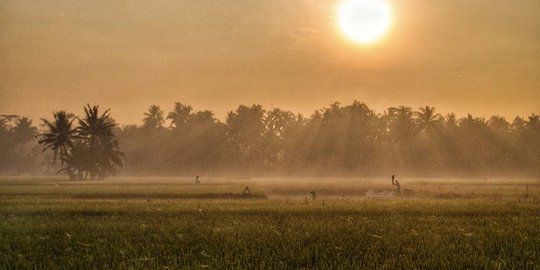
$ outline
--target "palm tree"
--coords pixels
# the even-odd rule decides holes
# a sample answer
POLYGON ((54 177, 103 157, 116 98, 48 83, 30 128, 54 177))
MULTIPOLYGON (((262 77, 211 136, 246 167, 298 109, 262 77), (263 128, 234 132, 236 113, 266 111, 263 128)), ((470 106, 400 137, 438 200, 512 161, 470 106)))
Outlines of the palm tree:
POLYGON ((43 151, 50 149, 54 152, 53 163, 55 163, 58 157, 61 159, 62 165, 69 155, 70 150, 73 146, 73 140, 78 138, 77 129, 72 126, 74 119, 72 114, 69 114, 63 111, 53 113, 54 121, 50 122, 45 119, 41 119, 48 131, 39 135, 42 138, 37 142, 44 145, 43 151))
POLYGON ((100 117, 99 112, 99 106, 95 105, 91 107, 88 103, 84 109, 85 113, 84 119, 79 119, 79 135, 85 139, 89 140, 90 144, 90 150, 91 156, 94 151, 94 147, 96 138, 111 136, 113 136, 112 129, 115 125, 114 121, 110 118, 109 109, 104 112, 100 117))
POLYGON ((110 116, 109 109, 99 115, 99 107, 87 105, 84 109, 85 113, 84 118, 74 118, 73 116, 62 111, 54 113, 55 121, 51 123, 43 118, 44 125, 49 129, 46 133, 38 135, 43 138, 37 142, 44 145, 43 151, 51 148, 54 152, 54 163, 59 156, 62 165, 66 165, 57 172, 67 174, 73 179, 77 179, 87 178, 89 173, 92 179, 96 177, 104 178, 109 174, 114 173, 116 167, 123 167, 123 158, 124 154, 119 150, 119 144, 112 130, 116 125, 110 116), (74 119, 78 119, 79 127, 74 128, 73 123, 74 119))
POLYGON ((160 108, 160 107, 156 105, 152 105, 151 107, 150 105, 148 112, 144 113, 145 117, 143 120, 144 124, 144 127, 148 129, 155 129, 162 128, 165 120, 164 119, 163 112, 160 108))
POLYGON ((89 154, 89 148, 88 144, 81 140, 76 140, 73 144, 73 146, 70 151, 70 154, 62 159, 63 163, 67 164, 57 172, 60 174, 67 174, 71 180, 82 180, 87 172, 92 170, 91 166, 92 162, 91 158, 89 154))
POLYGON ((15 126, 12 130, 12 132, 17 141, 17 144, 20 146, 34 139, 37 132, 37 131, 36 127, 32 126, 32 120, 26 117, 21 117, 23 118, 18 119, 15 126))
POLYGON ((399 107, 390 107, 387 114, 386 118, 389 122, 388 124, 390 137, 396 142, 403 142, 405 143, 409 140, 416 134, 417 130, 416 125, 413 118, 414 114, 410 107, 401 106, 399 107))
POLYGON ((478 129, 482 127, 487 126, 485 120, 482 118, 476 118, 474 117, 470 114, 468 114, 467 117, 461 118, 459 121, 459 127, 466 130, 471 130, 478 129))
POLYGON ((455 129, 458 125, 458 121, 455 114, 454 113, 450 113, 449 115, 448 113, 444 120, 444 124, 447 129, 451 130, 455 129))
POLYGON ((416 120, 421 130, 431 131, 432 130, 436 128, 440 123, 441 114, 435 113, 435 108, 433 107, 426 106, 424 107, 420 107, 418 112, 416 112, 417 118, 416 120))
POLYGON ((110 116, 109 109, 100 115, 99 112, 99 106, 95 105, 91 107, 88 103, 85 109, 85 116, 83 119, 79 119, 79 135, 88 143, 88 157, 86 163, 90 163, 85 170, 90 173, 92 179, 97 176, 101 178, 107 175, 111 170, 110 159, 116 159, 117 155, 115 151, 122 153, 118 150, 118 144, 112 129, 116 125, 110 116))
POLYGON ((101 149, 100 154, 98 157, 99 169, 99 173, 98 177, 101 179, 106 178, 110 174, 116 174, 116 168, 123 168, 124 166, 123 159, 124 161, 124 153, 119 150, 119 143, 117 138, 113 136, 102 137, 101 144, 101 149))
POLYGON ((191 106, 176 102, 173 111, 169 112, 169 113, 166 119, 170 119, 172 121, 171 122, 170 126, 174 126, 176 128, 180 128, 185 124, 186 124, 189 119, 191 112, 193 109, 191 106))
POLYGON ((510 123, 503 117, 496 115, 498 116, 493 116, 488 120, 488 124, 490 128, 500 133, 505 133, 509 131, 510 129, 510 123))

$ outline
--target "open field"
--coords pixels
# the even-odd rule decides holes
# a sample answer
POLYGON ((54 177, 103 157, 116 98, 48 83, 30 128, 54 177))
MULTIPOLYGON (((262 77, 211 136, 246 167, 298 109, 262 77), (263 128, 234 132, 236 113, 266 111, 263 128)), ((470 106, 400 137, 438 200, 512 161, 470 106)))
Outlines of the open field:
POLYGON ((237 269, 290 268, 427 268, 431 269, 500 268, 540 269, 540 180, 476 179, 399 179, 406 194, 399 197, 388 196, 393 189, 388 179, 328 179, 286 178, 250 179, 201 179, 201 185, 194 184, 192 179, 119 179, 93 182, 73 182, 54 179, 0 179, 0 269, 55 268, 80 268, 103 269, 113 268, 160 269, 197 268, 237 269), (200 194, 240 193, 247 185, 256 197, 248 199, 201 199, 200 194), (309 191, 317 191, 317 200, 311 199, 309 191))

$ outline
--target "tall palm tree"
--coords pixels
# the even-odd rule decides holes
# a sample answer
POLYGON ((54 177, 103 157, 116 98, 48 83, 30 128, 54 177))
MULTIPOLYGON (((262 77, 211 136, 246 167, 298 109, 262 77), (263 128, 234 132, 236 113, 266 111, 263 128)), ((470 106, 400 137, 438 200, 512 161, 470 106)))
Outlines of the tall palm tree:
POLYGON ((435 129, 440 123, 441 114, 435 113, 435 107, 426 106, 424 107, 420 107, 418 112, 416 112, 417 119, 416 120, 421 130, 427 130, 427 131, 435 129))
POLYGON ((85 117, 78 120, 79 124, 79 135, 89 141, 90 149, 90 153, 93 154, 96 139, 102 137, 113 136, 112 129, 115 125, 114 121, 110 118, 109 109, 100 115, 99 114, 99 106, 95 105, 91 107, 88 103, 84 109, 85 113, 85 117))
POLYGON ((145 128, 152 129, 162 128, 165 120, 163 114, 164 114, 160 107, 156 105, 152 105, 151 107, 150 105, 148 112, 144 113, 145 118, 143 119, 144 125, 145 128))
POLYGON ((32 125, 32 120, 26 117, 22 117, 17 119, 15 126, 11 130, 11 134, 14 141, 19 152, 22 153, 24 146, 29 142, 35 139, 37 132, 37 128, 32 125))
POLYGON ((180 128, 185 124, 186 124, 190 116, 193 109, 191 106, 176 102, 173 111, 169 112, 169 113, 166 119, 171 120, 171 124, 170 125, 175 127, 176 128, 180 128))
POLYGON ((451 114, 447 114, 447 115, 444 119, 444 124, 446 128, 451 130, 456 128, 458 125, 458 121, 455 114, 453 113, 449 113, 451 114))
POLYGON ((109 136, 107 137, 103 137, 101 141, 101 149, 100 154, 98 157, 99 168, 99 172, 98 176, 101 180, 106 177, 110 174, 116 174, 116 168, 124 168, 124 153, 119 150, 119 143, 117 138, 113 136, 109 136))
POLYGON ((493 116, 488 120, 488 124, 491 129, 501 133, 505 133, 509 131, 510 129, 510 124, 505 118, 498 115, 497 116, 493 116))
POLYGON ((487 126, 487 124, 483 118, 476 118, 474 117, 470 114, 468 114, 467 117, 464 117, 459 120, 459 127, 463 129, 468 130, 477 129, 482 127, 487 126))
POLYGON ((32 120, 26 117, 21 117, 23 118, 18 119, 15 126, 13 127, 12 132, 17 141, 17 144, 20 145, 27 143, 34 139, 37 132, 37 131, 36 127, 32 126, 32 120))
POLYGON ((64 111, 53 112, 54 121, 50 122, 45 119, 41 119, 43 123, 48 130, 44 133, 38 135, 41 139, 37 142, 44 145, 43 152, 51 148, 54 154, 53 159, 53 163, 55 163, 57 158, 61 159, 63 165, 64 160, 68 158, 70 149, 73 147, 73 140, 78 138, 77 129, 73 127, 73 122, 75 119, 72 114, 69 114, 64 111))
POLYGON ((91 163, 87 165, 87 172, 89 172, 92 178, 99 176, 102 177, 103 173, 108 174, 104 171, 109 171, 109 160, 114 157, 109 156, 115 153, 110 151, 118 151, 118 143, 110 145, 112 141, 116 141, 112 128, 116 125, 110 116, 109 109, 104 111, 100 116, 99 111, 99 106, 95 105, 91 107, 88 103, 85 109, 85 116, 83 119, 79 119, 79 136, 88 142, 88 153, 87 163, 91 163), (108 167, 105 170, 104 167, 108 167))
POLYGON ((400 106, 398 107, 390 107, 388 110, 388 115, 390 119, 390 121, 412 121, 414 114, 413 110, 409 107, 404 106, 400 106))
POLYGON ((414 114, 412 109, 410 107, 401 106, 397 107, 389 107, 387 115, 385 118, 390 122, 388 124, 390 137, 395 141, 401 141, 405 142, 413 137, 417 133, 417 128, 413 118, 414 114))
POLYGON ((87 172, 92 170, 92 161, 89 155, 89 145, 85 142, 81 140, 77 140, 73 142, 73 146, 70 150, 70 154, 67 156, 62 158, 63 163, 67 164, 57 172, 60 174, 68 174, 71 180, 82 180, 87 172))

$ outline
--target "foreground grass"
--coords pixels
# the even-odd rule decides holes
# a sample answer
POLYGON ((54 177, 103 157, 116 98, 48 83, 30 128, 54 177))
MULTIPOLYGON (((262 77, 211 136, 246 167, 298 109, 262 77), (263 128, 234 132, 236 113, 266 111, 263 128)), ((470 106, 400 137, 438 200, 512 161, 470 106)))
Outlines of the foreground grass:
MULTIPOLYGON (((202 268, 256 269, 271 268, 365 268, 388 269, 403 268, 454 269, 477 268, 503 268, 540 269, 540 205, 531 200, 525 201, 517 197, 503 200, 484 198, 436 198, 410 197, 404 198, 322 197, 314 201, 296 197, 264 200, 204 200, 159 198, 154 190, 150 199, 132 198, 65 198, 56 191, 44 197, 44 191, 37 196, 35 190, 18 191, 10 184, 0 185, 6 191, 0 193, 0 269, 57 268, 69 269, 76 268, 101 269, 124 268, 153 269, 202 268)), ((77 190, 76 194, 97 192, 87 187, 77 190)))

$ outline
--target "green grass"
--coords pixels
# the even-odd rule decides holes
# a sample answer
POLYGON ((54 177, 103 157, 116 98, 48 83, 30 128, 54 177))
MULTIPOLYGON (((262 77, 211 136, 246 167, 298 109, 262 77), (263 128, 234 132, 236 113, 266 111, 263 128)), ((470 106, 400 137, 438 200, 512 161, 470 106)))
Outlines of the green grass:
POLYGON ((392 198, 367 198, 362 195, 369 189, 383 190, 389 187, 386 182, 343 179, 281 179, 275 181, 263 180, 229 180, 209 179, 202 185, 195 185, 186 180, 114 180, 91 183, 70 182, 54 180, 42 181, 18 179, 0 180, 0 269, 79 269, 113 269, 124 268, 147 269, 208 268, 220 269, 349 268, 394 269, 398 268, 457 269, 475 268, 540 269, 540 216, 539 187, 536 181, 463 181, 459 184, 450 184, 443 181, 411 180, 403 182, 403 186, 414 191, 414 195, 392 198), (247 184, 254 193, 269 194, 269 199, 243 200, 209 200, 193 199, 193 194, 213 192, 240 192, 247 184), (314 201, 308 198, 309 190, 317 190, 318 199, 314 201))

